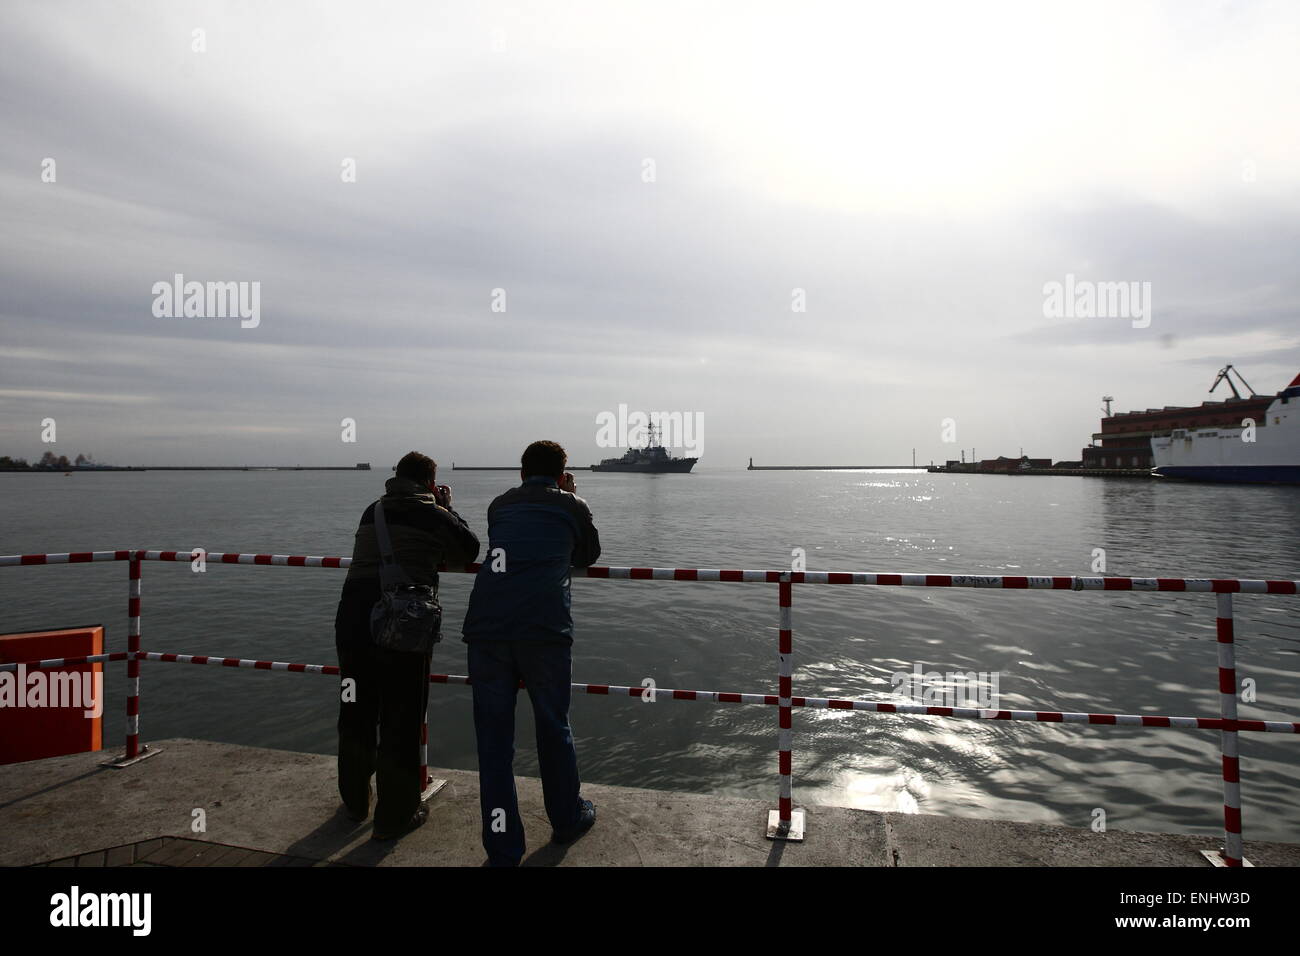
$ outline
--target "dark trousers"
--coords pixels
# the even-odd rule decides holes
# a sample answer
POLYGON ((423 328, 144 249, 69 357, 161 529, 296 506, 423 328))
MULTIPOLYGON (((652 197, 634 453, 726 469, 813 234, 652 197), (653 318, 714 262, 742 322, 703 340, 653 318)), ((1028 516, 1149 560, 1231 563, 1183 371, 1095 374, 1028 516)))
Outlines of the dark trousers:
POLYGON ((374 830, 387 834, 402 829, 419 807, 422 781, 420 777, 422 731, 427 708, 430 655, 394 652, 362 642, 337 642, 341 680, 355 679, 355 701, 341 698, 338 725, 338 786, 343 802, 353 814, 362 815, 368 806, 371 775, 376 777, 377 800, 374 809, 374 830))
POLYGON ((533 707, 536 729, 536 743, 546 811, 553 829, 564 830, 578 823, 580 787, 576 751, 568 719, 571 691, 570 645, 529 641, 473 641, 468 643, 468 670, 472 686, 479 769, 482 839, 490 864, 513 865, 521 860, 526 846, 513 775, 515 708, 519 680, 524 681, 533 707))

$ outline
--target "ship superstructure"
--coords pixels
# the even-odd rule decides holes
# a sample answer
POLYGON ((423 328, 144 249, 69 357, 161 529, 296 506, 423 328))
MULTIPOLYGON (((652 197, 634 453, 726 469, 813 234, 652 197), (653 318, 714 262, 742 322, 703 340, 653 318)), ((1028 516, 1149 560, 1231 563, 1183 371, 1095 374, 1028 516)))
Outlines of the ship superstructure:
POLYGON ((648 429, 647 445, 642 448, 630 448, 622 457, 605 459, 599 464, 591 465, 592 472, 680 473, 689 473, 697 461, 697 457, 673 458, 659 442, 659 431, 652 420, 648 429))

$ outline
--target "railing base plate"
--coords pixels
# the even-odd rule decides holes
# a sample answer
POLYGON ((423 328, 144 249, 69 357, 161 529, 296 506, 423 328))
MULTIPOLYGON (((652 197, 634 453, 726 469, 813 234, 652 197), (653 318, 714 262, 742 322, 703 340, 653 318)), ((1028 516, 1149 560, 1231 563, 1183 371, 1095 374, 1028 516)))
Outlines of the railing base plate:
POLYGON ((151 757, 161 752, 161 748, 144 746, 135 758, 128 758, 123 754, 111 760, 101 763, 101 766, 117 769, 121 769, 133 765, 151 757))
MULTIPOLYGON (((1213 865, 1217 867, 1226 867, 1227 864, 1224 858, 1222 850, 1203 850, 1199 852, 1213 865)), ((1243 857, 1242 864, 1243 867, 1254 867, 1253 863, 1243 857)))
POLYGON ((436 778, 429 778, 425 788, 420 795, 420 802, 424 803, 444 788, 448 782, 446 779, 436 778))
POLYGON ((796 842, 803 842, 805 833, 805 811, 801 809, 791 809, 791 819, 787 825, 783 825, 780 819, 780 810, 769 811, 766 833, 768 839, 796 842))

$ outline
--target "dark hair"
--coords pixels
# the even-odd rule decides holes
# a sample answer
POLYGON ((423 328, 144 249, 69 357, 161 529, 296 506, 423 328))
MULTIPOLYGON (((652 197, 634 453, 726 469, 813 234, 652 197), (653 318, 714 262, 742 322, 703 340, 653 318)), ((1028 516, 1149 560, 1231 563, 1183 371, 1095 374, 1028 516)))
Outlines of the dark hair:
POLYGON ((521 468, 525 478, 536 476, 543 476, 557 479, 563 475, 567 462, 567 455, 562 446, 554 441, 535 441, 525 449, 521 458, 521 468))
POLYGON ((396 468, 396 476, 423 484, 427 484, 435 479, 437 463, 427 456, 415 451, 411 451, 400 460, 396 468))

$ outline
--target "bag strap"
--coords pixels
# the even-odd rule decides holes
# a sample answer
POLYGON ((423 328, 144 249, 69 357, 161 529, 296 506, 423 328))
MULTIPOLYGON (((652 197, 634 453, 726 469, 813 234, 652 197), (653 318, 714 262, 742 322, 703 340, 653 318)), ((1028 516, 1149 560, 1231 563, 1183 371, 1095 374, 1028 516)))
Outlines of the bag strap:
POLYGON ((382 588, 386 591, 392 590, 401 585, 411 585, 411 580, 396 561, 392 548, 385 517, 382 497, 374 503, 374 526, 378 541, 380 556, 380 575, 382 588))

